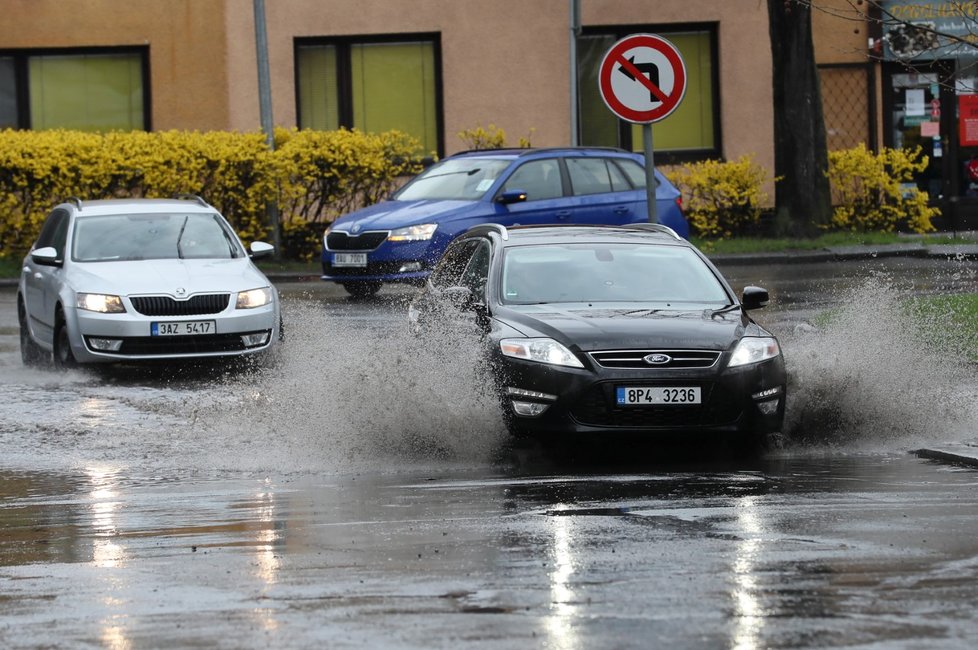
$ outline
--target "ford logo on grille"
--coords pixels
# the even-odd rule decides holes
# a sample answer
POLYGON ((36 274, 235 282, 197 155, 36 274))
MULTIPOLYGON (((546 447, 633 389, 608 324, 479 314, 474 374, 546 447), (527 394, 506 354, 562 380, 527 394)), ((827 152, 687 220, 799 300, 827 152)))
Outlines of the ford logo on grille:
POLYGON ((652 353, 642 358, 647 364, 652 365, 661 365, 666 364, 672 361, 672 357, 666 354, 658 353, 652 353))

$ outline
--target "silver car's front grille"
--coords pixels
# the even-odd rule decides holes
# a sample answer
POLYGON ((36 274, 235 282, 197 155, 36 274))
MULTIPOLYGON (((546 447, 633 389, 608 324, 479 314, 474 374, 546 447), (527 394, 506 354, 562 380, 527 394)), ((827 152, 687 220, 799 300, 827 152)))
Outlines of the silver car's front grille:
POLYGON ((606 368, 629 369, 648 368, 666 368, 670 369, 685 368, 710 368, 717 362, 721 353, 717 351, 707 350, 639 349, 641 350, 625 350, 595 351, 589 353, 592 359, 599 365, 606 368))
POLYGON ((177 300, 169 296, 145 296, 129 297, 133 307, 138 313, 149 316, 188 316, 193 315, 216 314, 226 310, 231 297, 229 293, 195 295, 185 300, 177 300))

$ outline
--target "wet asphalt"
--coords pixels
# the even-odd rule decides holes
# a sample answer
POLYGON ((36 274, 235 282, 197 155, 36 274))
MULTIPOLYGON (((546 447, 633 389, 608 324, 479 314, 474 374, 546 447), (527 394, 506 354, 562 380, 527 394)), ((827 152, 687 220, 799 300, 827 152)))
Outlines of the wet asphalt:
POLYGON ((968 444, 978 438, 975 366, 919 344, 895 306, 907 295, 975 292, 974 261, 902 257, 842 262, 720 263, 733 287, 756 284, 772 289, 773 305, 756 316, 782 339, 793 377, 790 423, 783 446, 754 461, 730 461, 719 447, 597 444, 554 449, 508 443, 493 407, 477 391, 479 378, 466 370, 464 345, 412 343, 404 334, 403 312, 411 291, 385 288, 377 300, 351 301, 329 285, 280 279, 290 340, 276 366, 257 370, 202 368, 57 372, 20 367, 12 289, 0 290, 0 645, 11 648, 347 648, 650 648, 809 648, 813 647, 970 648, 978 628, 978 473, 968 465, 916 457, 915 449, 968 444))

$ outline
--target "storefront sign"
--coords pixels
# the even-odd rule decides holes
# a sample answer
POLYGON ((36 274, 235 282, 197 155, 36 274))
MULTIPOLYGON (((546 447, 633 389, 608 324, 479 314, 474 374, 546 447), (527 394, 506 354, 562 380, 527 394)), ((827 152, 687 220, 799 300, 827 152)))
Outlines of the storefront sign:
POLYGON ((978 146, 978 95, 958 95, 959 109, 959 145, 964 147, 973 146, 978 146))
POLYGON ((885 60, 929 60, 952 57, 966 53, 974 53, 978 40, 974 25, 978 17, 978 7, 975 3, 957 0, 882 0, 880 3, 884 16, 892 16, 883 19, 883 55, 885 60))

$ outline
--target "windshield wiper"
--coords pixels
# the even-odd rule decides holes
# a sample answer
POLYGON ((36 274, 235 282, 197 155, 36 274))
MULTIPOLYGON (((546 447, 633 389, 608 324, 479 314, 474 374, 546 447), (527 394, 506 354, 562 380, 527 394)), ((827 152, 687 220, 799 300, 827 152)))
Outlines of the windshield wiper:
POLYGON ((734 303, 724 307, 711 311, 711 318, 721 314, 727 313, 735 310, 740 308, 740 304, 734 303))
POLYGON ((471 170, 462 170, 442 173, 425 176, 422 178, 418 179, 419 181, 432 179, 446 176, 464 174, 470 176, 475 174, 482 170, 480 168, 474 168, 471 170))
POLYGON ((178 258, 183 260, 183 256, 181 242, 185 229, 189 220, 189 216, 186 216, 184 221, 179 232, 176 244, 177 246, 178 258))

